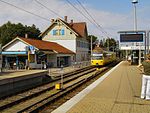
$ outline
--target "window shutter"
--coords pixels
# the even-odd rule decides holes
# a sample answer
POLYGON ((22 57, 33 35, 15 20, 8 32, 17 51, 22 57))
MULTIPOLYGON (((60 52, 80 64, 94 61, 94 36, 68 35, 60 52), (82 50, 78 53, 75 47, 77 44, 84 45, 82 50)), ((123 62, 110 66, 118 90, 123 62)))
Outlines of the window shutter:
POLYGON ((53 35, 56 35, 56 30, 53 30, 53 35))
POLYGON ((64 35, 64 29, 61 30, 61 35, 64 35))

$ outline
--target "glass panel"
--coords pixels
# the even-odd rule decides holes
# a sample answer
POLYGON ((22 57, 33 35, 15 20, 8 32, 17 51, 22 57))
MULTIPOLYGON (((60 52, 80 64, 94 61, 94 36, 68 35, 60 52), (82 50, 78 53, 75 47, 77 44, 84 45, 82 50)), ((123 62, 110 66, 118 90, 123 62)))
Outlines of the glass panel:
POLYGON ((56 35, 56 30, 53 30, 53 35, 56 35))
POLYGON ((92 60, 102 60, 103 59, 102 56, 96 56, 92 57, 92 60))
POLYGON ((61 35, 64 35, 64 29, 61 30, 61 35))

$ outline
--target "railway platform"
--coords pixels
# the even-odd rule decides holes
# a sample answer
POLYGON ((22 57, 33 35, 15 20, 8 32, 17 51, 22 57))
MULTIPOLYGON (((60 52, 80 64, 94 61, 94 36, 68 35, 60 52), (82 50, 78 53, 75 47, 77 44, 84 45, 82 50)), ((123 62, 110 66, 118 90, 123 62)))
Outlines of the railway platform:
POLYGON ((63 71, 61 68, 52 68, 49 70, 10 70, 0 73, 0 98, 3 97, 8 96, 12 94, 32 88, 47 82, 50 81, 53 77, 58 76, 61 74, 63 74, 71 72, 76 70, 80 68, 72 67, 65 67, 64 69, 63 67, 63 71))
POLYGON ((150 113, 150 101, 141 99, 140 97, 141 87, 142 74, 138 69, 136 66, 131 65, 130 66, 128 62, 124 61, 123 61, 117 65, 96 81, 72 98, 55 110, 51 113, 150 113))

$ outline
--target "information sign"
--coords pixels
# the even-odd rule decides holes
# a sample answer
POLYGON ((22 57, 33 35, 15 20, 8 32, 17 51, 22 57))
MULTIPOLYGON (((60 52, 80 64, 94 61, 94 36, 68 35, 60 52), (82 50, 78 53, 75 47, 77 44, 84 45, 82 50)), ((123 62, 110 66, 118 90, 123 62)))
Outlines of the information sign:
POLYGON ((143 42, 143 34, 120 34, 120 42, 143 42))

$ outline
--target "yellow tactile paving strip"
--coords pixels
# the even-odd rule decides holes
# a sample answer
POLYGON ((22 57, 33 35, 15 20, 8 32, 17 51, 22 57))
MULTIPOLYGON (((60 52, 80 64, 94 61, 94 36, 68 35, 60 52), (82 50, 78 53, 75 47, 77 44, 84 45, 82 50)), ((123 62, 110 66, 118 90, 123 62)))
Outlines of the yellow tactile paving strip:
POLYGON ((67 113, 150 113, 150 101, 148 101, 140 99, 141 82, 141 78, 142 76, 136 66, 130 66, 129 67, 128 62, 124 62, 112 72, 110 76, 109 76, 103 81, 95 88, 88 94, 79 102, 68 111, 67 113))

